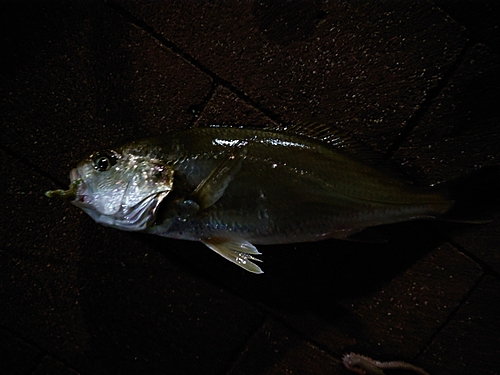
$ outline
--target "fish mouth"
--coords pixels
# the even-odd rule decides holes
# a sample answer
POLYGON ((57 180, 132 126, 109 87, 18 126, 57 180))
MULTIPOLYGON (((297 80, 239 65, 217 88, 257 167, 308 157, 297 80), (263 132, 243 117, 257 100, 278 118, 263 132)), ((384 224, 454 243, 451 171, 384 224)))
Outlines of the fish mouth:
POLYGON ((88 197, 88 189, 86 184, 82 178, 80 172, 79 174, 78 168, 75 168, 70 171, 70 182, 71 180, 70 189, 67 191, 72 191, 74 194, 71 204, 72 203, 78 206, 90 203, 88 197))
POLYGON ((71 181, 75 181, 79 179, 80 179, 80 175, 77 168, 75 168, 70 171, 70 179, 71 181))
POLYGON ((58 197, 67 200, 71 201, 73 203, 80 201, 84 202, 86 197, 87 187, 77 170, 78 169, 73 169, 70 173, 70 178, 71 182, 69 186, 68 190, 59 189, 55 190, 50 190, 45 193, 46 196, 50 198, 58 197))

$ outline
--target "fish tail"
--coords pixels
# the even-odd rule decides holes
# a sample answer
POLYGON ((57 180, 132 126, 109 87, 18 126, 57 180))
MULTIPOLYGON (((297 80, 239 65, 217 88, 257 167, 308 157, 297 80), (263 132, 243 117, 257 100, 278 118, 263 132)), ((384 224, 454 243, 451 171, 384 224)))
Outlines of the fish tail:
POLYGON ((435 185, 435 188, 447 199, 454 202, 451 208, 439 217, 440 220, 468 223, 486 223, 491 221, 494 216, 500 209, 500 166, 484 167, 466 175, 435 185))

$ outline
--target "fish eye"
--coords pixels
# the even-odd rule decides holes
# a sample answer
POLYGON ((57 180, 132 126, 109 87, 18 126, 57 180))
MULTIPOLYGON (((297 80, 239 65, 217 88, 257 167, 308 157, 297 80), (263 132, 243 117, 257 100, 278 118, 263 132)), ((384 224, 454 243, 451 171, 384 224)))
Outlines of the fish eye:
POLYGON ((116 164, 116 157, 114 153, 108 152, 99 152, 92 156, 92 157, 94 165, 94 169, 95 169, 99 171, 106 171, 112 166, 116 164))

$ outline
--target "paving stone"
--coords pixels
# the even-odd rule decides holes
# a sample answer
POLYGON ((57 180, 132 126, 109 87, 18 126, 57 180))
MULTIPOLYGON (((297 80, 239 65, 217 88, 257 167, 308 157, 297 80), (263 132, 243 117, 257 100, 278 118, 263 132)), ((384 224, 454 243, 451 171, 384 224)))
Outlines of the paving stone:
POLYGON ((479 2, 465 1, 461 1, 459 5, 455 0, 437 0, 433 2, 455 20, 466 28, 471 34, 474 41, 486 44, 491 48, 495 49, 496 53, 500 52, 500 29, 498 26, 498 8, 494 2, 483 1, 479 2))
POLYGON ((467 251, 473 254, 476 258, 485 264, 497 273, 497 275, 500 274, 500 240, 498 236, 500 232, 500 215, 497 215, 491 223, 479 226, 470 226, 460 231, 453 231, 450 235, 453 241, 467 251))
MULTIPOLYGON (((369 257, 369 251, 352 253, 358 269, 340 253, 338 269, 344 268, 346 272, 335 281, 322 274, 323 283, 316 281, 317 287, 321 285, 327 292, 321 293, 310 287, 311 300, 321 301, 321 305, 315 305, 297 293, 297 307, 285 309, 273 308, 272 313, 317 344, 339 357, 344 353, 350 351, 358 352, 382 360, 406 360, 412 362, 417 354, 424 348, 435 332, 443 326, 482 274, 482 270, 478 265, 449 245, 443 244, 434 250, 428 249, 428 254, 405 260, 402 256, 413 251, 403 243, 394 244, 399 248, 399 260, 396 252, 385 252, 378 249, 372 249, 373 258, 369 257), (331 282, 336 282, 348 290, 346 295, 332 293, 331 282), (377 273, 372 279, 367 274, 370 270, 369 266, 391 278, 380 284, 384 278, 377 273), (353 288, 348 285, 357 281, 361 284, 357 288, 353 288), (386 260, 386 268, 380 259, 386 260), (405 265, 409 260, 414 265, 405 265), (366 257, 366 267, 362 259, 366 257), (376 284, 369 288, 370 282, 376 284)), ((409 237, 408 243, 416 242, 409 237)), ((425 236, 425 232, 415 236, 425 236)))
POLYGON ((133 369, 135 373, 164 373, 165 369, 174 374, 193 373, 218 373, 227 366, 227 362, 235 355, 235 351, 260 322, 260 313, 247 302, 234 297, 224 291, 209 285, 200 278, 186 273, 168 264, 168 253, 160 254, 154 248, 140 247, 137 241, 130 244, 138 249, 132 253, 125 251, 124 257, 109 256, 109 251, 123 251, 130 239, 116 242, 117 248, 110 246, 96 254, 84 265, 90 272, 82 276, 86 281, 86 289, 83 296, 85 302, 87 319, 93 340, 88 356, 95 358, 105 373, 127 373, 128 369, 133 369))
POLYGON ((241 126, 251 126, 255 127, 264 126, 277 126, 277 124, 255 108, 247 103, 225 87, 218 86, 209 102, 207 104, 196 123, 197 126, 206 126, 214 124, 241 126))
POLYGON ((388 360, 404 353, 411 359, 453 311, 463 296, 472 287, 482 271, 474 262, 431 234, 425 224, 409 223, 386 228, 380 234, 389 241, 380 245, 339 241, 327 241, 310 244, 297 244, 292 249, 260 247, 266 273, 250 284, 243 278, 235 279, 229 278, 227 288, 237 294, 246 296, 270 308, 270 312, 314 342, 339 356, 347 350, 366 351, 373 356, 386 355, 388 360))
MULTIPOLYGON (((4 328, 0 327, 0 369, 3 374, 16 375, 28 375, 36 367, 42 356, 42 352, 17 336, 12 334, 4 328)), ((5 287, 6 286, 0 283, 0 288, 5 287)))
POLYGON ((360 321, 356 333, 357 344, 354 350, 376 357, 382 355, 388 358, 401 358, 409 360, 423 349, 433 335, 447 320, 478 280, 482 273, 478 265, 452 247, 444 245, 416 263, 403 274, 393 280, 374 294, 354 301, 350 306, 360 321))
POLYGON ((351 348, 355 346, 357 341, 353 333, 353 328, 359 324, 359 320, 351 311, 344 307, 335 300, 325 301, 324 311, 319 312, 315 309, 314 311, 272 310, 282 320, 309 339, 323 348, 327 348, 330 353, 334 353, 338 359, 346 352, 347 348, 351 348))
POLYGON ((343 366, 338 359, 334 358, 298 337, 279 323, 269 319, 254 336, 245 350, 237 362, 229 372, 229 375, 258 374, 271 374, 275 375, 280 374, 312 374, 316 375, 323 374, 344 374, 343 366))
POLYGON ((24 163, 1 151, 0 172, 9 178, 1 182, 8 194, 2 194, 0 198, 4 214, 0 218, 0 226, 2 233, 0 240, 1 273, 0 306, 0 324, 8 327, 40 348, 44 348, 45 343, 52 341, 49 347, 54 350, 53 344, 57 345, 59 349, 71 351, 79 343, 85 342, 87 337, 84 331, 74 330, 69 326, 83 324, 82 312, 77 304, 80 285, 77 275, 80 255, 78 249, 78 237, 71 234, 72 220, 76 220, 77 214, 73 216, 70 207, 55 206, 43 195, 44 189, 51 186, 49 181, 24 163))
POLYGON ((288 123, 317 116, 333 125, 346 128, 378 149, 384 149, 403 127, 405 122, 423 102, 427 91, 436 86, 446 71, 455 60, 467 41, 464 30, 426 1, 414 2, 409 7, 407 2, 346 3, 338 2, 229 2, 197 4, 176 3, 166 7, 154 2, 142 3, 113 0, 132 14, 134 18, 153 27, 155 32, 221 78, 288 123))
POLYGON ((432 104, 408 138, 394 154, 394 159, 398 162, 412 167, 420 182, 430 184, 461 176, 482 166, 498 164, 500 157, 500 132, 498 128, 499 116, 496 103, 489 98, 500 97, 500 61, 486 46, 476 45, 467 50, 460 64, 446 86, 432 104))
POLYGON ((477 286, 448 323, 434 338, 419 360, 424 363, 429 373, 437 375, 442 374, 477 374, 492 375, 497 374, 500 363, 500 346, 497 341, 500 336, 500 329, 498 323, 498 306, 500 306, 500 284, 497 278, 486 276, 477 286))
POLYGON ((1 71, 3 94, 0 102, 2 129, 1 145, 8 147, 34 164, 43 160, 44 169, 60 181, 67 182, 69 168, 92 152, 128 140, 165 133, 170 129, 187 127, 193 119, 193 108, 204 102, 212 87, 211 79, 180 57, 164 47, 148 34, 129 23, 101 1, 71 3, 44 2, 10 3, 4 16, 8 34, 2 40, 4 53, 9 56, 9 67, 1 71), (36 33, 26 32, 23 28, 37 31, 36 33), (45 147, 57 144, 57 149, 45 147))
POLYGON ((51 201, 42 195, 48 180, 26 168, 13 157, 3 153, 0 165, 2 174, 12 176, 6 188, 14 194, 1 196, 4 212, 25 212, 21 215, 2 216, 0 224, 3 232, 1 258, 0 323, 65 361, 82 373, 101 374, 127 373, 127 369, 148 373, 162 373, 161 369, 168 368, 170 373, 217 373, 234 354, 234 348, 254 330, 261 319, 260 312, 247 303, 182 271, 167 260, 167 253, 160 253, 156 244, 152 245, 138 236, 101 227, 72 207, 61 202, 51 201))
MULTIPOLYGON (((465 54, 461 63, 442 92, 434 101, 413 132, 395 153, 394 158, 397 162, 406 165, 418 181, 429 184, 461 177, 454 185, 459 194, 457 204, 464 209, 461 218, 498 218, 500 203, 497 192, 500 187, 498 168, 486 168, 497 165, 500 158, 500 132, 498 128, 499 118, 496 102, 489 100, 500 96, 500 60, 485 45, 474 45, 465 54)), ((449 226, 448 234, 455 242, 498 271, 499 267, 498 253, 497 226, 495 222, 487 225, 457 226, 449 226)))
POLYGON ((430 370, 473 366, 478 358, 483 362, 478 368, 491 372, 498 353, 488 350, 498 335, 498 319, 482 301, 494 303, 499 290, 496 261, 496 224, 477 226, 457 235, 445 233, 442 228, 415 223, 393 227, 397 238, 382 246, 331 241, 321 243, 263 247, 265 274, 258 278, 228 263, 199 244, 137 235, 101 227, 73 206, 43 198, 43 191, 66 182, 69 169, 87 153, 122 140, 160 134, 169 129, 215 122, 259 125, 318 117, 354 133, 377 149, 395 151, 394 138, 403 144, 394 159, 406 165, 419 182, 431 182, 474 170, 474 165, 492 165, 498 158, 498 114, 491 104, 498 96, 498 62, 488 48, 467 41, 471 34, 428 2, 326 3, 313 2, 251 3, 134 3, 117 1, 76 3, 12 2, 0 16, 6 31, 0 39, 6 63, 0 72, 1 86, 0 192, 0 247, 0 325, 7 327, 21 353, 32 354, 30 345, 47 354, 38 371, 89 374, 157 374, 286 373, 347 373, 337 361, 341 354, 352 349, 380 359, 412 361, 431 342, 419 363, 430 370), (473 342, 484 340, 471 349, 461 345, 462 332, 473 342), (468 296, 481 274, 489 276, 468 296), (271 316, 262 328, 263 312, 271 316), (457 249, 444 243, 448 235, 457 249), (453 349, 464 355, 453 357, 453 349))

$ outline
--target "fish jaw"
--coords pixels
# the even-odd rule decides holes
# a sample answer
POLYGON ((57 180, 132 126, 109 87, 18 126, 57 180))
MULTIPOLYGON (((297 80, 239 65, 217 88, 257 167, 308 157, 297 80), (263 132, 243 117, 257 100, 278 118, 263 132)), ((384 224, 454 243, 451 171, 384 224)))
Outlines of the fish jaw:
POLYGON ((88 187, 83 178, 81 173, 79 172, 78 168, 71 169, 70 175, 71 185, 78 183, 77 187, 75 191, 75 196, 71 203, 85 211, 86 209, 90 209, 92 201, 88 192, 88 187))
POLYGON ((144 231, 150 227, 152 222, 156 219, 156 215, 161 202, 169 194, 167 192, 157 194, 153 194, 147 197, 135 206, 131 207, 122 207, 122 209, 114 215, 105 215, 83 203, 73 201, 72 203, 83 210, 87 214, 96 222, 102 225, 107 226, 126 231, 144 231))
POLYGON ((154 221, 160 204, 170 191, 170 190, 161 191, 147 196, 139 202, 133 206, 120 205, 120 207, 114 214, 104 214, 98 211, 94 205, 94 200, 93 195, 83 178, 79 168, 75 168, 70 173, 70 178, 73 184, 78 184, 76 190, 74 199, 70 202, 81 209, 95 221, 99 224, 127 231, 143 231, 154 221))
POLYGON ((112 218, 106 215, 103 215, 97 211, 93 205, 93 201, 92 194, 89 193, 89 189, 87 185, 82 177, 82 172, 81 174, 78 167, 71 170, 70 175, 70 180, 72 181, 72 185, 75 181, 79 181, 78 187, 75 193, 75 198, 71 202, 72 204, 81 209, 95 221, 98 223, 109 226, 112 226, 113 222, 112 218))

